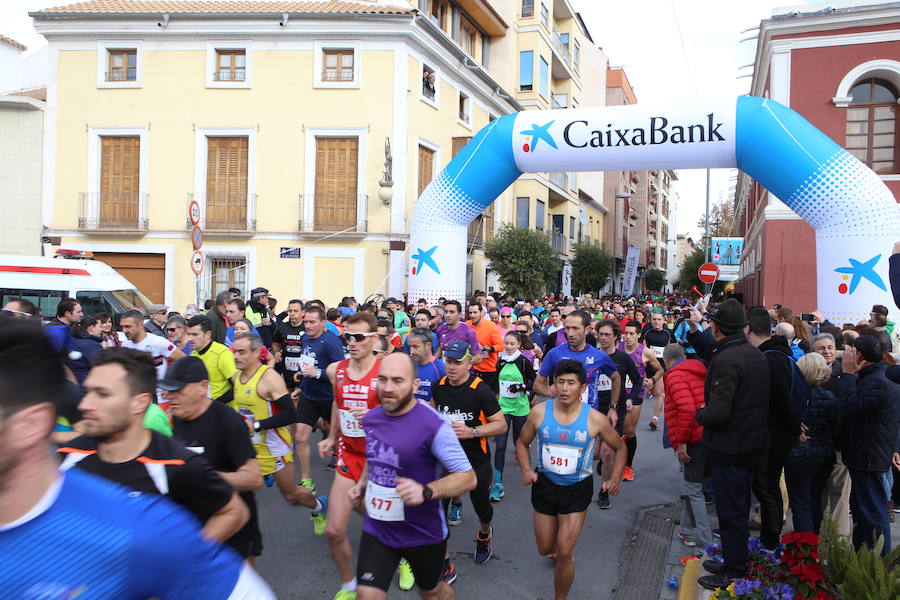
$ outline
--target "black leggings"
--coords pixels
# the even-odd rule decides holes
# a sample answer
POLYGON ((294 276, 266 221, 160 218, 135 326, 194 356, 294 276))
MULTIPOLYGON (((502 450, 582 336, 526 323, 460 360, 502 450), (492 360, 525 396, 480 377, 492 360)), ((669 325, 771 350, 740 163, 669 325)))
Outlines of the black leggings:
POLYGON ((494 457, 494 468, 502 474, 504 470, 507 446, 510 433, 512 434, 512 440, 514 449, 521 431, 527 419, 527 415, 519 416, 504 414, 508 429, 505 433, 494 437, 496 443, 494 457))
MULTIPOLYGON (((478 465, 473 467, 477 478, 477 483, 475 488, 469 492, 469 497, 472 503, 474 509, 481 523, 491 523, 493 515, 493 508, 489 498, 490 490, 493 483, 493 470, 489 459, 478 465)), ((445 513, 449 504, 449 499, 443 499, 445 513)))

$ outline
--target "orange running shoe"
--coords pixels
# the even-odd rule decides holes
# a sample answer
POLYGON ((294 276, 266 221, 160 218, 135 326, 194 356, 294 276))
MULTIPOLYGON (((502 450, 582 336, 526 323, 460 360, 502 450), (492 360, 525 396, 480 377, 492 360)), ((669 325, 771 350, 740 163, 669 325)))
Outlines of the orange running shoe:
POLYGON ((633 481, 634 479, 634 471, 632 467, 627 466, 624 468, 623 477, 623 481, 633 481))

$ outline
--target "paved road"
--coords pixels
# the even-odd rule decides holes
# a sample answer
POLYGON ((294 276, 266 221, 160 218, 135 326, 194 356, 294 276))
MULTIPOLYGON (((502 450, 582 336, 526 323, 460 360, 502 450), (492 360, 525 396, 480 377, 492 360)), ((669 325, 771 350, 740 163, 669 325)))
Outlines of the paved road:
MULTIPOLYGON (((486 565, 476 566, 472 561, 476 528, 475 516, 468 499, 464 500, 463 524, 451 528, 450 549, 460 575, 454 586, 457 598, 468 600, 526 599, 535 600, 552 598, 553 562, 537 554, 533 532, 529 490, 519 484, 519 472, 510 447, 507 458, 505 499, 494 507, 494 556, 486 565)), ((576 575, 570 598, 574 600, 603 600, 611 598, 619 580, 623 551, 630 540, 639 507, 671 503, 678 499, 680 480, 676 459, 671 451, 661 448, 661 431, 653 432, 646 428, 647 416, 642 416, 638 450, 635 462, 636 476, 633 482, 622 484, 622 493, 612 500, 613 508, 604 512, 591 505, 576 553, 576 575)), ((314 536, 307 509, 286 505, 275 488, 267 488, 257 494, 265 551, 258 563, 258 569, 282 600, 331 599, 339 587, 338 577, 330 558, 325 539, 314 536)), ((315 458, 313 474, 319 490, 329 490, 333 475, 323 469, 323 462, 315 458)), ((355 551, 361 528, 361 517, 351 519, 350 536, 355 551)), ((395 580, 389 598, 418 598, 418 593, 400 591, 395 580)))

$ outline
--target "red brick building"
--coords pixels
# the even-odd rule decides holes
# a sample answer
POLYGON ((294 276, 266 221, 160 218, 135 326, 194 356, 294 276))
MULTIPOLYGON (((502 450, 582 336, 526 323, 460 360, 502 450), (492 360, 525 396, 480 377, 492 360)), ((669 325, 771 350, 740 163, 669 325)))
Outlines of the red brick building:
MULTIPOLYGON (((767 97, 789 106, 877 172, 897 198, 900 193, 900 145, 896 144, 898 129, 896 114, 900 92, 900 4, 854 5, 846 8, 821 8, 824 4, 778 10, 770 19, 761 21, 751 91, 752 96, 767 97)), ((781 303, 801 313, 816 309, 816 245, 814 229, 743 172, 736 183, 736 208, 740 233, 745 239, 740 278, 735 286, 747 305, 781 303)))

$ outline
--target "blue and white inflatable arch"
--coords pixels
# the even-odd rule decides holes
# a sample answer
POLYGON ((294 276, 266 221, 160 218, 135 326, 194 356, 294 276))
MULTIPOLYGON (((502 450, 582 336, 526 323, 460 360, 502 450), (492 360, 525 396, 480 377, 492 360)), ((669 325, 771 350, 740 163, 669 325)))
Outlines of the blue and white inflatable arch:
POLYGON ((872 303, 889 304, 887 266, 892 244, 900 238, 900 218, 894 197, 876 174, 791 109, 774 101, 755 97, 739 97, 737 101, 699 102, 662 106, 639 105, 524 112, 503 116, 484 127, 426 188, 415 207, 410 244, 409 296, 435 302, 440 296, 463 300, 465 289, 467 225, 524 172, 571 171, 606 171, 736 167, 749 174, 816 229, 819 307, 830 319, 866 319, 872 303))

